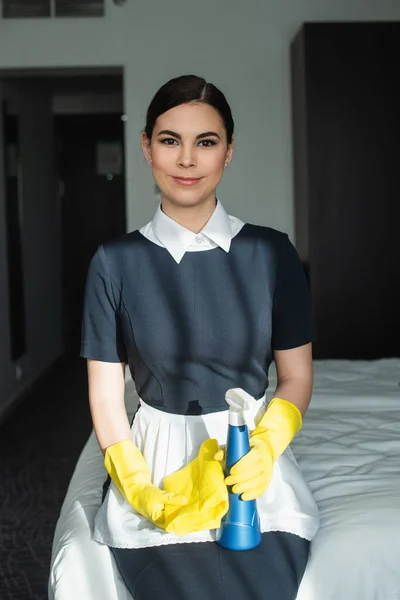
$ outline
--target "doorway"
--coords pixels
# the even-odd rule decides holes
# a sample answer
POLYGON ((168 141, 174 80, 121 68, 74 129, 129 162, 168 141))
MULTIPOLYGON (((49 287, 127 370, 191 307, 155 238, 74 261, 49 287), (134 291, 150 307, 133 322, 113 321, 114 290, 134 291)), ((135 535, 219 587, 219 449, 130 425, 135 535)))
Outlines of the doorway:
POLYGON ((79 351, 84 284, 89 263, 98 245, 126 232, 126 212, 123 87, 123 72, 121 68, 20 70, 0 72, 0 207, 5 219, 0 218, 0 287, 5 293, 0 294, 0 370, 4 385, 0 400, 0 412, 38 379, 59 356, 79 356, 79 351))
POLYGON ((120 236, 126 231, 125 210, 125 187, 123 145, 123 128, 124 124, 119 115, 111 114, 89 114, 85 115, 57 115, 55 122, 55 130, 58 152, 58 168, 62 229, 62 284, 64 337, 66 353, 79 354, 81 330, 82 307, 85 282, 89 263, 98 246, 110 239, 120 236))

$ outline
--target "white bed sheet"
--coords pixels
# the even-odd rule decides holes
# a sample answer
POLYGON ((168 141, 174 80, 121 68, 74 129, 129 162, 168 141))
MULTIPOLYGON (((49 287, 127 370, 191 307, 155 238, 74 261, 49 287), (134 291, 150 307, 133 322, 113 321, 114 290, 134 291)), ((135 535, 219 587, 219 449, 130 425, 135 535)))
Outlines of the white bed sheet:
MULTIPOLYGON (((320 509, 321 527, 312 544, 310 559, 296 600, 400 600, 400 359, 385 359, 378 361, 315 361, 313 398, 301 431, 291 445, 320 509)), ((79 459, 61 510, 54 537, 49 585, 49 600, 132 600, 120 577, 108 548, 92 541, 90 535, 95 514, 100 504, 104 474, 102 456, 92 433, 79 459)), ((126 402, 128 413, 132 415, 138 402, 133 383, 128 377, 126 388, 126 402)), ((272 372, 270 390, 274 389, 275 378, 272 372)))

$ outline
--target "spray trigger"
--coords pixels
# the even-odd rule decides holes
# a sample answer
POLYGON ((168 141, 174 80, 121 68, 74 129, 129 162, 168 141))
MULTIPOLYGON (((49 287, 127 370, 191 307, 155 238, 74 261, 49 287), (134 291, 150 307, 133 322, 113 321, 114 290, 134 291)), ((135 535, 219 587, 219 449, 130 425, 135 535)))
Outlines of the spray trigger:
POLYGON ((244 422, 250 430, 254 430, 256 426, 254 418, 256 412, 255 408, 259 406, 259 403, 256 399, 241 388, 231 388, 226 393, 225 398, 229 406, 230 410, 241 415, 244 422))

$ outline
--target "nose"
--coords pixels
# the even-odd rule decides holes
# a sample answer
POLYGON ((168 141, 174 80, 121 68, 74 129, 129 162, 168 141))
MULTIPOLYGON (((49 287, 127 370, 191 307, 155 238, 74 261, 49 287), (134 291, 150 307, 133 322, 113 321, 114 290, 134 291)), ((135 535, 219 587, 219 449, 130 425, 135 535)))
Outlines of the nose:
POLYGON ((184 147, 182 144, 181 149, 178 158, 178 165, 185 168, 196 166, 196 160, 195 149, 190 146, 184 147))

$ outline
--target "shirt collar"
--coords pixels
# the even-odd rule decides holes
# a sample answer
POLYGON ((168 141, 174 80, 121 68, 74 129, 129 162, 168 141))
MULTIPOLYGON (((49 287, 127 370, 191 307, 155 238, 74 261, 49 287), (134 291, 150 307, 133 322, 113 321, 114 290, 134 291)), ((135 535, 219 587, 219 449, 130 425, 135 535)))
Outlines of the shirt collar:
POLYGON ((161 209, 161 204, 160 204, 152 221, 152 226, 153 232, 162 245, 165 247, 175 260, 179 263, 190 246, 194 241, 197 235, 201 234, 207 237, 226 252, 229 252, 232 236, 232 232, 229 218, 220 201, 217 198, 217 205, 211 217, 199 234, 192 232, 176 222, 166 215, 161 209))

